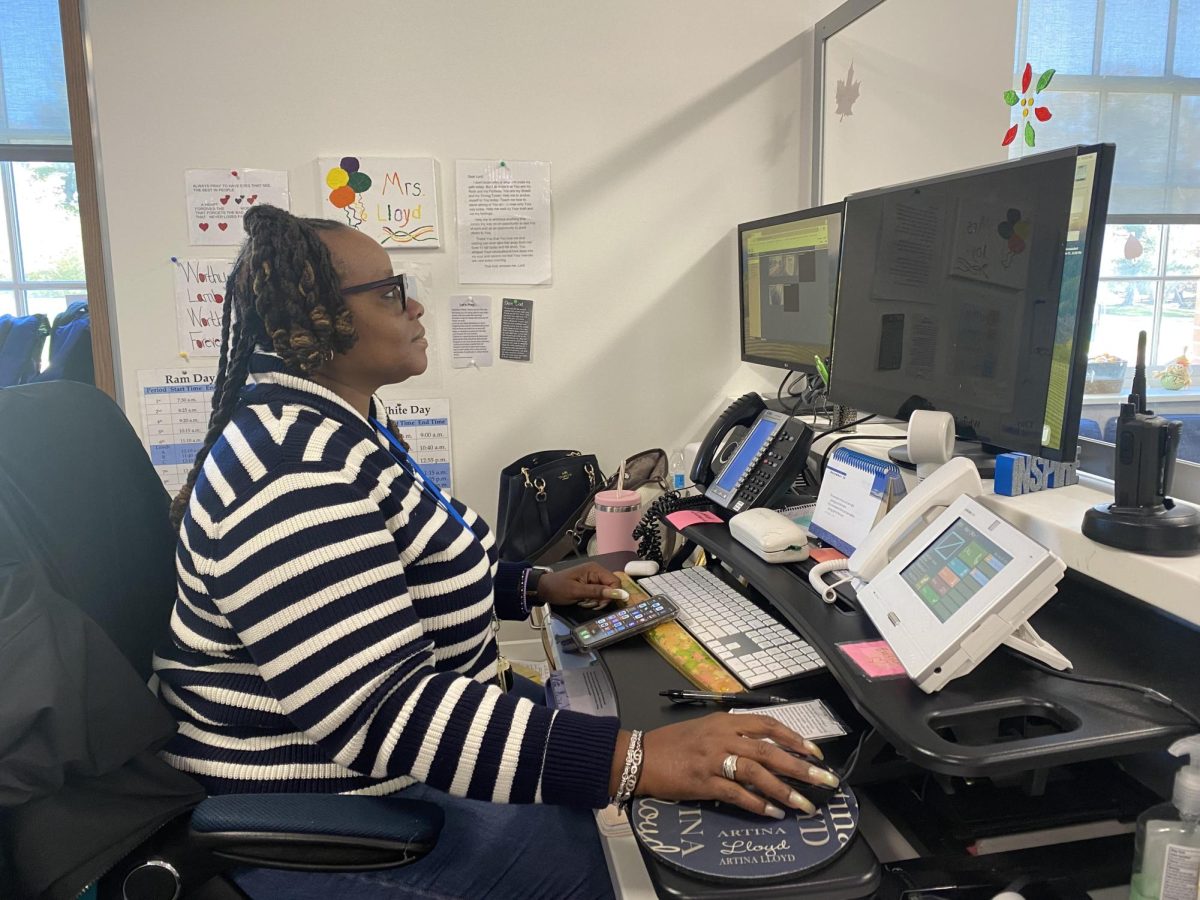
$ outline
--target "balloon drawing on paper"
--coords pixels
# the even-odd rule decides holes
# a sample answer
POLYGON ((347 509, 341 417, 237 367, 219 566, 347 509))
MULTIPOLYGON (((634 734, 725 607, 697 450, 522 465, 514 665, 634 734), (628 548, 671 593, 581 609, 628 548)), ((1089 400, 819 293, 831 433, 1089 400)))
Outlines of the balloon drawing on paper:
POLYGON ((326 184, 330 189, 328 200, 335 207, 344 211, 348 225, 357 229, 364 223, 366 210, 361 196, 372 187, 371 177, 360 169, 359 158, 348 156, 341 159, 339 165, 329 169, 325 177, 326 184))
POLYGON ((387 249, 408 249, 440 246, 435 160, 422 158, 389 158, 348 155, 340 157, 321 158, 318 162, 324 186, 328 191, 325 201, 326 213, 332 216, 342 215, 349 226, 369 235, 387 249))

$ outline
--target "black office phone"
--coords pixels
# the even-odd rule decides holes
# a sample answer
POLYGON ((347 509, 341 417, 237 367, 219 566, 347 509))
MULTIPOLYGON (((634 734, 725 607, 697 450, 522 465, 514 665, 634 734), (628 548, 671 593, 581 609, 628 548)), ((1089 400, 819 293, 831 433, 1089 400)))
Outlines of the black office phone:
POLYGON ((707 498, 735 513, 751 508, 771 505, 785 493, 805 467, 813 436, 813 430, 800 420, 778 411, 763 410, 741 437, 737 446, 705 492, 707 498))

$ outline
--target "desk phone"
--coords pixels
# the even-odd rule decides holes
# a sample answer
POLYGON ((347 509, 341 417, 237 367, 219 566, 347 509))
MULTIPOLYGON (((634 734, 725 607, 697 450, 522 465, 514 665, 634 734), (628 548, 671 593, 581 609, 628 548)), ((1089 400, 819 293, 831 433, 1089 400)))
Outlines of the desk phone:
POLYGON ((805 467, 813 435, 812 429, 804 423, 782 412, 767 410, 757 394, 748 394, 738 400, 720 416, 701 444, 692 476, 695 483, 707 486, 704 496, 713 502, 736 513, 751 508, 770 505, 785 493, 805 467))

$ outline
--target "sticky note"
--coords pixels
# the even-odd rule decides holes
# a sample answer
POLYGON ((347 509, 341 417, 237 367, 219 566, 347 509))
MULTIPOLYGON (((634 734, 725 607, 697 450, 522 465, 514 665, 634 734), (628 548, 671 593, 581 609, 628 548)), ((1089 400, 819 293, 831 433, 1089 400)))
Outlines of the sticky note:
POLYGON ((846 555, 836 548, 826 547, 828 548, 812 548, 810 551, 810 558, 817 562, 823 562, 842 559, 847 559, 846 555))
POLYGON ((839 650, 848 658, 870 679, 903 676, 907 674, 902 664, 885 640, 838 643, 839 650))
POLYGON ((692 525, 711 523, 721 524, 723 520, 712 512, 689 510, 683 510, 668 514, 665 518, 675 529, 680 530, 692 525))

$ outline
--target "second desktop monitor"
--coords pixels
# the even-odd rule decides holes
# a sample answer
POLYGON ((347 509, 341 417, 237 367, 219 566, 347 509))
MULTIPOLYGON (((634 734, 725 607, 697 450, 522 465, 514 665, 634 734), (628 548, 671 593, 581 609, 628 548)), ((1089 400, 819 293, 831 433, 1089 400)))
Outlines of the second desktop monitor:
POLYGON ((839 203, 739 225, 739 252, 742 359, 749 362, 808 372, 815 371, 815 358, 827 359, 830 353, 841 241, 843 203, 839 203))

